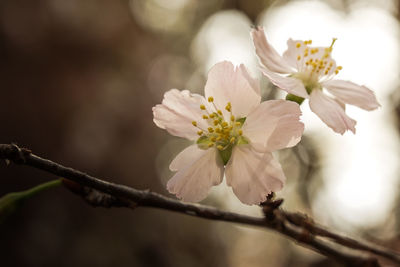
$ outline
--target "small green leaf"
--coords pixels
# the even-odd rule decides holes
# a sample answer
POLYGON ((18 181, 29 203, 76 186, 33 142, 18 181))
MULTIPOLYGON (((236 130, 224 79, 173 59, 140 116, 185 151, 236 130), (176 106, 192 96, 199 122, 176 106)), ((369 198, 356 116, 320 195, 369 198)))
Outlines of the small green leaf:
POLYGON ((300 106, 303 103, 304 99, 304 98, 291 94, 287 94, 286 99, 287 100, 295 102, 299 104, 300 106))
POLYGON ((26 200, 45 190, 46 190, 55 186, 61 185, 61 179, 58 179, 38 185, 30 189, 24 191, 16 192, 12 192, 7 194, 0 198, 0 223, 2 223, 6 218, 17 210, 24 202, 26 200))

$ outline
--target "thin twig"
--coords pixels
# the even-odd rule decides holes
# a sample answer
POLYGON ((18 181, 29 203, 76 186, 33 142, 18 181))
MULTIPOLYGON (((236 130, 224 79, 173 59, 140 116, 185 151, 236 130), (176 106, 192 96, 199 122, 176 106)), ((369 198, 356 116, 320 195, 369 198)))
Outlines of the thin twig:
POLYGON ((77 170, 72 169, 33 154, 30 150, 18 147, 14 144, 0 144, 0 158, 19 164, 28 165, 68 179, 88 188, 79 194, 92 205, 110 207, 116 206, 133 208, 139 206, 153 207, 182 213, 193 216, 214 220, 231 222, 262 227, 274 230, 317 252, 340 262, 348 266, 380 266, 376 258, 361 254, 349 249, 355 249, 366 252, 370 252, 400 264, 400 254, 391 250, 339 235, 316 225, 310 218, 298 213, 290 213, 279 208, 282 201, 274 201, 270 200, 264 204, 263 209, 265 217, 254 217, 230 212, 203 205, 181 202, 150 191, 137 190, 127 186, 112 183, 96 178, 77 170), (325 241, 323 237, 328 238, 331 242, 325 241))

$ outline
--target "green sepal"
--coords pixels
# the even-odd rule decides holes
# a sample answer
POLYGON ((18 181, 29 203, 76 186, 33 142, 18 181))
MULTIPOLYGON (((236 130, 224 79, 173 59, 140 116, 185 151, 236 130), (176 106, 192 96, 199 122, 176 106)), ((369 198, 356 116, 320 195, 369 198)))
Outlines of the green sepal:
POLYGON ((287 94, 286 99, 287 100, 295 102, 299 104, 300 105, 302 104, 305 99, 301 97, 291 94, 287 94))
POLYGON ((249 144, 249 140, 243 136, 242 136, 238 138, 238 140, 237 144, 240 145, 245 144, 249 144))
POLYGON ((231 156, 232 152, 232 145, 229 145, 226 149, 222 150, 218 150, 222 160, 225 166, 227 164, 231 156))
POLYGON ((209 148, 208 145, 210 142, 210 141, 207 136, 201 136, 201 138, 200 136, 196 142, 196 144, 197 144, 199 148, 203 149, 207 149, 209 148))
POLYGON ((242 125, 243 125, 246 119, 246 117, 242 117, 244 118, 240 118, 236 120, 236 122, 240 122, 241 124, 242 125))

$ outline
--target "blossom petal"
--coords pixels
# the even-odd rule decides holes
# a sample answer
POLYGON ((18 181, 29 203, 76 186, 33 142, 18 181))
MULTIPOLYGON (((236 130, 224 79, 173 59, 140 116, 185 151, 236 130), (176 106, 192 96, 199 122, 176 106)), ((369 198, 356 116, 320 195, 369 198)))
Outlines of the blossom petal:
POLYGON ((325 88, 332 94, 344 103, 351 104, 366 110, 374 110, 380 106, 373 91, 364 86, 361 86, 349 81, 339 80, 328 80, 330 81, 323 82, 322 85, 325 88))
POLYGON ((261 64, 270 70, 277 73, 286 74, 293 72, 293 70, 291 67, 277 52, 268 42, 265 35, 264 31, 262 27, 257 27, 251 31, 251 34, 256 51, 256 53, 260 60, 261 64))
POLYGON ((185 201, 197 202, 203 200, 207 195, 209 190, 212 186, 220 184, 222 182, 223 176, 224 166, 217 149, 213 148, 205 150, 199 149, 197 145, 195 144, 181 151, 170 165, 170 169, 179 171, 167 182, 167 189, 170 193, 174 194, 179 198, 185 201))
POLYGON ((226 61, 215 64, 209 72, 207 82, 205 86, 205 94, 206 98, 213 97, 216 107, 224 113, 225 118, 231 114, 224 109, 229 101, 232 107, 232 112, 237 118, 245 117, 259 104, 261 100, 259 83, 257 79, 253 79, 248 73, 244 65, 240 65, 240 67, 235 68, 231 62, 226 61))
POLYGON ((332 98, 326 95, 320 90, 317 89, 312 91, 309 104, 311 109, 314 113, 320 117, 320 119, 336 132, 342 134, 347 130, 351 130, 355 134, 355 129, 356 121, 347 116, 344 110, 339 103, 332 98))
POLYGON ((269 193, 281 190, 286 179, 279 162, 274 159, 271 153, 258 153, 251 149, 251 146, 247 145, 239 145, 234 147, 231 158, 226 167, 226 172, 225 172, 227 184, 232 187, 233 191, 240 201, 249 205, 258 204, 266 200, 266 198, 269 193))
POLYGON ((153 119, 154 123, 159 127, 167 130, 170 134, 191 140, 195 140, 198 138, 197 131, 200 130, 192 125, 192 121, 196 121, 201 129, 206 129, 208 126, 206 122, 202 118, 202 111, 200 108, 200 104, 208 105, 204 97, 197 94, 192 94, 187 90, 180 91, 176 89, 172 89, 165 93, 162 103, 157 105, 152 109, 154 118, 153 119))
POLYGON ((293 68, 298 69, 299 69, 299 64, 297 58, 298 55, 302 55, 303 53, 303 51, 296 47, 297 43, 303 44, 303 41, 299 40, 294 40, 290 38, 287 42, 287 46, 288 46, 287 50, 283 53, 283 57, 293 68))
POLYGON ((254 149, 260 152, 273 151, 293 146, 297 144, 301 139, 302 134, 304 130, 304 124, 298 120, 302 112, 298 104, 290 101, 280 100, 271 100, 263 102, 247 117, 242 129, 244 134, 249 140, 254 149))
POLYGON ((309 98, 309 96, 304 86, 304 85, 300 79, 298 79, 290 77, 285 77, 275 73, 271 71, 266 68, 261 68, 262 73, 269 78, 270 81, 275 85, 281 89, 284 90, 289 93, 297 96, 305 98, 309 98))

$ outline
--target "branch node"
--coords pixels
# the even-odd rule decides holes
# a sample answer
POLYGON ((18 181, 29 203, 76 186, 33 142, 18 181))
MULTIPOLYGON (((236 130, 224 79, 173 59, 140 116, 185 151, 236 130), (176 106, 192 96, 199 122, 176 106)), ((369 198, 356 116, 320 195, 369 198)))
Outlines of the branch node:
POLYGON ((73 181, 67 179, 63 179, 62 181, 65 187, 74 193, 80 196, 89 204, 94 207, 103 207, 107 208, 116 207, 128 207, 133 209, 137 207, 137 203, 126 199, 119 198, 92 188, 80 185, 80 184, 73 181))
POLYGON ((31 150, 24 148, 20 148, 17 144, 13 143, 9 145, 6 145, 2 148, 0 152, 0 157, 4 159, 5 159, 7 165, 9 165, 10 161, 11 161, 17 164, 26 164, 27 160, 27 157, 32 153, 31 150))
POLYGON ((275 195, 272 191, 267 197, 267 200, 261 203, 260 204, 260 205, 265 216, 268 220, 273 220, 275 217, 275 210, 279 209, 279 208, 282 204, 284 200, 282 199, 278 199, 274 200, 275 195))

